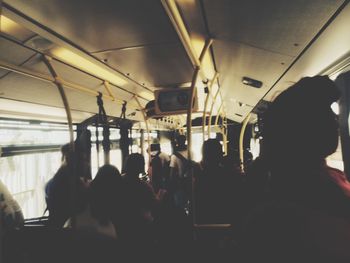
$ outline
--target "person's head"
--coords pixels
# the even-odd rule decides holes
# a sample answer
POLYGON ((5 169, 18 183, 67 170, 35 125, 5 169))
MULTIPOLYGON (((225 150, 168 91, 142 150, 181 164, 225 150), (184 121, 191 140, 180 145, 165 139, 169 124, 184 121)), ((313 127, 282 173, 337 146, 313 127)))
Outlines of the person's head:
POLYGON ((138 153, 131 153, 133 154, 129 155, 126 161, 125 168, 125 172, 127 176, 135 177, 135 178, 139 176, 139 174, 144 173, 145 160, 144 159, 143 155, 142 155, 138 153))
POLYGON ((98 219, 102 222, 106 222, 106 220, 110 219, 110 212, 109 212, 112 208, 110 204, 117 202, 116 197, 118 193, 121 182, 121 176, 119 170, 115 166, 109 165, 103 165, 98 171, 93 181, 91 182, 89 187, 91 211, 94 217, 98 219))
POLYGON ((70 148, 70 144, 68 143, 64 145, 61 148, 61 162, 63 163, 67 163, 69 158, 71 149, 70 148))
POLYGON ((186 150, 186 136, 184 135, 178 135, 175 139, 175 150, 179 151, 184 150, 186 150))
POLYGON ((204 142, 202 150, 202 162, 205 167, 214 167, 219 165, 222 160, 223 156, 222 146, 218 140, 216 139, 209 139, 204 142))
POLYGON ((279 163, 292 163, 296 164, 299 162, 317 163, 323 161, 325 157, 331 154, 336 150, 338 142, 338 125, 336 117, 331 108, 331 104, 339 99, 339 93, 334 83, 327 76, 316 76, 303 78, 288 89, 280 94, 273 102, 265 114, 264 118, 263 137, 265 156, 269 163, 275 165, 279 163))
POLYGON ((152 155, 153 155, 161 151, 160 144, 158 143, 152 143, 150 146, 150 151, 152 155))

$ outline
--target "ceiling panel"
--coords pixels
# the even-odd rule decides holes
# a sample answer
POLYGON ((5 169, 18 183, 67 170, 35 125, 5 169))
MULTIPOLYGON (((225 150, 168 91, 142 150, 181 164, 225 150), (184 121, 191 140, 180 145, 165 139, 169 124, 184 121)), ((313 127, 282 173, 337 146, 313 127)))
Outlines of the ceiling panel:
POLYGON ((38 0, 34 1, 20 0, 6 0, 5 2, 44 25, 70 40, 76 44, 91 52, 94 51, 155 43, 172 42, 178 42, 179 40, 159 0, 149 0, 145 1, 141 0, 105 0, 93 1, 77 0, 73 1, 51 0, 38 0))
MULTIPOLYGON (((222 91, 226 107, 230 107, 233 103, 241 102, 248 105, 254 106, 271 86, 286 69, 293 59, 291 57, 266 51, 237 43, 217 40, 213 44, 213 48, 216 59, 218 70, 220 73, 219 77, 222 91), (263 85, 262 88, 258 89, 242 84, 242 76, 245 76, 262 81, 263 85)), ((235 112, 230 111, 226 113, 233 115, 235 112)))
MULTIPOLYGON (((4 38, 0 37, 0 60, 9 63, 16 65, 20 65, 21 64, 29 58, 33 56, 34 52, 22 47, 18 45, 13 44, 13 42, 9 41, 4 38)), ((0 78, 2 78, 9 73, 9 71, 1 69, 0 70, 0 78)), ((0 93, 1 91, 1 85, 0 87, 0 93)))
POLYGON ((5 38, 0 37, 0 60, 13 64, 18 65, 25 61, 27 59, 35 54, 36 53, 32 51, 19 45, 17 45, 10 41, 5 39, 5 38))
MULTIPOLYGON (((14 100, 27 102, 54 107, 63 108, 62 101, 56 86, 51 83, 45 82, 14 73, 0 80, 0 85, 2 94, 0 98, 12 99, 14 100)), ((98 112, 98 108, 96 100, 96 97, 76 91, 68 89, 65 90, 70 107, 73 111, 77 111, 95 114, 98 112)), ((121 110, 121 104, 108 100, 104 100, 104 106, 108 115, 115 116, 120 116, 121 110)), ((135 103, 130 102, 128 106, 127 114, 136 110, 135 103)), ((28 112, 30 112, 31 108, 28 108, 28 112)), ((0 111, 0 115, 4 113, 0 111)), ((141 101, 143 105, 145 103, 141 101)))
POLYGON ((209 27, 210 35, 222 40, 234 41, 273 52, 294 56, 298 55, 301 51, 316 34, 344 1, 339 0, 315 0, 311 1, 299 0, 268 0, 264 1, 258 0, 248 0, 244 1, 230 0, 221 0, 217 1, 203 0, 209 27))
MULTIPOLYGON (((79 85, 85 88, 87 88, 107 94, 107 92, 104 86, 102 81, 90 75, 83 72, 58 61, 52 60, 51 62, 54 68, 60 77, 64 80, 71 83, 79 85)), ((30 60, 23 64, 23 67, 32 70, 32 71, 44 74, 50 76, 47 66, 43 63, 40 55, 37 55, 30 60)), ((109 85, 111 89, 114 96, 120 100, 129 100, 132 96, 131 92, 141 92, 142 88, 129 85, 125 87, 129 92, 124 91, 112 85, 109 85)))
POLYGON ((270 101, 271 100, 284 90, 303 77, 312 76, 319 74, 324 74, 324 70, 333 65, 332 64, 343 60, 350 57, 350 36, 349 32, 350 18, 350 6, 349 3, 333 22, 313 44, 311 49, 307 50, 304 54, 287 73, 267 95, 265 99, 270 101))
MULTIPOLYGON (((4 70, 0 68, 0 79, 5 76, 5 75, 9 73, 9 71, 5 70, 4 70)), ((0 88, 0 93, 1 91, 1 86, 0 88)))
POLYGON ((182 83, 191 81, 193 69, 181 44, 179 43, 175 43, 173 44, 167 44, 147 46, 143 47, 109 52, 96 55, 103 60, 107 60, 107 63, 113 67, 117 68, 125 74, 130 74, 130 77, 140 83, 145 83, 146 87, 151 87, 158 86, 156 87, 167 86, 174 83, 182 83))

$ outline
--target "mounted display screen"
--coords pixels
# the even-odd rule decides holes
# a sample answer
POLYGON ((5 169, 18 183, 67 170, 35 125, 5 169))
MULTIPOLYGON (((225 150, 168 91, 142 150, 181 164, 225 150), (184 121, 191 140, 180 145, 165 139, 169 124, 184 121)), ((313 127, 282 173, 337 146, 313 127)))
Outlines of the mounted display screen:
MULTIPOLYGON (((155 91, 155 111, 156 115, 170 115, 181 114, 186 113, 191 94, 191 88, 178 88, 176 89, 164 89, 155 91)), ((198 106, 197 102, 196 93, 195 95, 194 101, 192 109, 194 111, 198 110, 198 106)))

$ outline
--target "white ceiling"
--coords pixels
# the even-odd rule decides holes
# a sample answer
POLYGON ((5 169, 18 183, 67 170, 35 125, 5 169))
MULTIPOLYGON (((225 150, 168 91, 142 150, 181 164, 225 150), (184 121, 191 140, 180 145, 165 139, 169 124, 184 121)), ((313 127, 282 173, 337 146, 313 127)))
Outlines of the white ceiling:
MULTIPOLYGON (((271 100, 275 94, 303 76, 316 74, 350 52, 350 35, 347 30, 350 23, 350 5, 346 7, 312 45, 308 46, 310 42, 344 2, 340 0, 321 0, 305 1, 269 0, 265 1, 253 0, 238 1, 226 0, 213 1, 205 0, 178 0, 177 4, 191 37, 213 37, 212 53, 219 76, 227 117, 238 122, 242 121, 267 92, 265 100, 271 100), (241 80, 244 75, 264 82, 260 90, 242 84, 241 80)), ((128 113, 134 112, 137 107, 132 98, 134 93, 141 95, 141 104, 145 105, 152 96, 152 91, 156 88, 177 86, 191 81, 193 70, 184 48, 159 0, 87 1, 82 2, 76 1, 48 0, 27 1, 23 0, 5 0, 4 14, 13 14, 21 25, 10 36, 3 31, 0 40, 0 60, 46 75, 50 75, 39 55, 34 56, 32 36, 42 34, 56 45, 64 43, 64 47, 76 50, 90 58, 98 64, 104 64, 122 75, 127 74, 131 80, 118 87, 111 85, 112 92, 117 98, 128 102, 128 113), (13 37, 14 41, 6 40, 13 37), (37 22, 31 21, 27 16, 37 22)), ((62 103, 55 85, 15 73, 9 73, 5 70, 0 70, 0 99, 11 99, 5 103, 8 107, 13 100, 15 106, 0 110, 0 116, 15 115, 16 108, 20 109, 32 107, 24 102, 62 108, 62 103), (21 103, 25 103, 20 107, 16 107, 21 103)), ((52 63, 59 74, 65 80, 96 91, 106 92, 102 80, 53 59, 52 63)), ((67 89, 67 94, 76 121, 97 112, 96 98, 80 92, 67 89)), ((121 105, 105 99, 106 114, 120 116, 121 105)), ((138 110, 134 119, 143 120, 138 110)), ((25 115, 25 111, 19 109, 17 115, 25 115)), ((49 112, 43 108, 43 116, 49 112)))

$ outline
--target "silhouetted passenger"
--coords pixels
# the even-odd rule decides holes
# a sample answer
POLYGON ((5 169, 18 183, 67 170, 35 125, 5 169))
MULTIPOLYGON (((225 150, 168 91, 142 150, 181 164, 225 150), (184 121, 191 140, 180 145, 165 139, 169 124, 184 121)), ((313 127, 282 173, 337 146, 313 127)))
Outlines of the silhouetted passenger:
POLYGON ((84 207, 86 197, 84 188, 80 177, 84 178, 84 175, 77 168, 77 154, 72 152, 68 144, 61 147, 62 157, 62 164, 52 179, 49 180, 45 187, 46 201, 49 214, 49 226, 62 227, 68 218, 72 216, 77 212, 82 210, 84 207))
POLYGON ((312 78, 304 78, 283 93, 275 100, 266 114, 264 122, 264 144, 267 164, 271 172, 271 192, 280 199, 294 202, 329 213, 340 216, 350 216, 350 203, 346 192, 341 183, 345 178, 344 174, 326 165, 325 158, 336 150, 338 143, 338 121, 330 106, 334 102, 339 99, 339 93, 334 83, 326 77, 317 76, 312 78))
POLYGON ((116 229, 112 222, 117 217, 120 209, 121 176, 117 168, 111 165, 103 165, 98 171, 94 180, 90 183, 88 191, 88 201, 84 210, 79 213, 75 216, 75 228, 81 231, 103 235, 113 238, 117 237, 116 229))
POLYGON ((260 261, 273 262, 349 262, 350 256, 346 247, 350 240, 349 228, 350 204, 348 187, 349 183, 343 173, 326 165, 325 158, 336 150, 338 142, 338 128, 337 117, 331 109, 330 105, 340 97, 335 85, 328 77, 322 76, 311 77, 304 78, 279 95, 266 112, 264 120, 263 143, 265 153, 263 157, 266 166, 270 174, 270 190, 272 201, 262 206, 248 221, 243 247, 245 247, 245 258, 252 262, 260 261))
POLYGON ((151 180, 153 188, 156 194, 161 189, 166 190, 164 189, 168 189, 169 179, 169 165, 170 159, 168 155, 162 152, 161 151, 160 145, 159 143, 157 144, 151 144, 151 149, 150 147, 151 155, 151 160, 149 168, 149 175, 151 176, 151 180))
POLYGON ((221 143, 216 139, 209 139, 203 143, 203 158, 201 162, 201 168, 198 175, 196 171, 195 190, 195 203, 197 223, 203 224, 224 223, 231 223, 231 211, 233 209, 233 194, 235 185, 233 185, 233 175, 229 177, 229 175, 222 165, 223 153, 221 143))
POLYGON ((182 209, 188 209, 188 207, 190 196, 189 190, 191 182, 191 179, 189 174, 190 166, 190 162, 188 161, 186 140, 186 136, 180 135, 175 139, 174 148, 174 152, 170 158, 170 170, 171 190, 174 200, 176 206, 182 209))
POLYGON ((150 234, 149 232, 150 226, 154 219, 152 214, 157 202, 156 197, 152 188, 147 182, 140 180, 140 176, 144 173, 144 168, 145 164, 144 157, 138 153, 134 153, 129 155, 126 161, 125 170, 125 174, 123 180, 123 211, 121 216, 123 217, 121 224, 120 231, 122 238, 126 239, 131 242, 141 242, 141 240, 148 239, 150 234))

